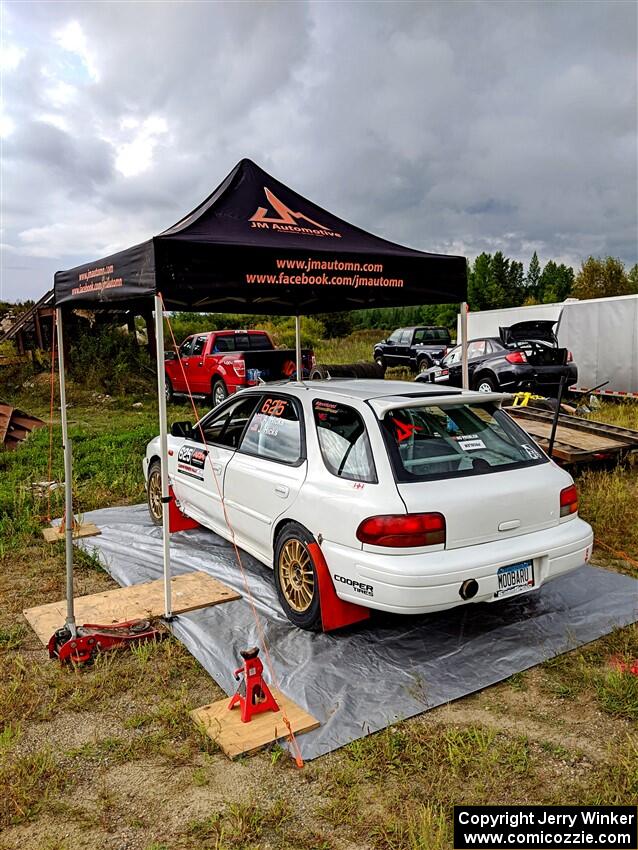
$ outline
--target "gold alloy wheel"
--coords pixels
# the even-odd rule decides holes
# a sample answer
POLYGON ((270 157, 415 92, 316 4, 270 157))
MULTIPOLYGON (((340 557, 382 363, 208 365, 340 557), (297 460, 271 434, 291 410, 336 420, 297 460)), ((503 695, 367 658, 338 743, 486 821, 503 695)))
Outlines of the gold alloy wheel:
POLYGON ((158 470, 154 470, 149 477, 148 488, 148 500, 150 509, 153 516, 157 521, 161 521, 163 517, 162 502, 162 495, 161 472, 158 470))
POLYGON ((310 555, 305 545, 297 539, 290 539, 283 545, 279 557, 278 566, 280 585, 287 603, 296 613, 303 613, 308 610, 313 600, 315 585, 314 575, 310 555))

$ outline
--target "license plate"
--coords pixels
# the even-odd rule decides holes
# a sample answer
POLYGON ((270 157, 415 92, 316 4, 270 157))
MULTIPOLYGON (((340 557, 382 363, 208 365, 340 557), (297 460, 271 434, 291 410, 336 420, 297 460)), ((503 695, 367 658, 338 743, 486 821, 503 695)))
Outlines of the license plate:
POLYGON ((498 583, 495 597, 502 597, 525 592, 531 590, 534 586, 534 581, 533 562, 530 560, 499 568, 497 572, 497 579, 498 583))

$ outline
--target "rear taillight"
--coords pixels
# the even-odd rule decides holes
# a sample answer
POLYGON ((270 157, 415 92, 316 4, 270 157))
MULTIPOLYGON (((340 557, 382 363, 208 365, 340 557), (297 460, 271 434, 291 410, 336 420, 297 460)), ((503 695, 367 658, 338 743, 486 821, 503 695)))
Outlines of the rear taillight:
POLYGON ((379 546, 396 548, 419 547, 446 543, 446 525, 444 516, 439 513, 421 513, 423 514, 384 515, 371 517, 361 522, 356 533, 357 539, 363 543, 379 546))
POLYGON ((245 378, 246 371, 245 366, 245 361, 242 359, 232 360, 232 366, 235 373, 237 377, 241 378, 245 378))
POLYGON ((523 352, 517 351, 513 351, 505 356, 505 358, 509 363, 516 364, 524 364, 528 362, 526 356, 523 352))
POLYGON ((560 516, 564 517, 578 512, 578 496, 575 484, 561 490, 560 499, 560 516))
POLYGON ((568 350, 567 353, 567 362, 573 362, 573 357, 572 352, 568 350))

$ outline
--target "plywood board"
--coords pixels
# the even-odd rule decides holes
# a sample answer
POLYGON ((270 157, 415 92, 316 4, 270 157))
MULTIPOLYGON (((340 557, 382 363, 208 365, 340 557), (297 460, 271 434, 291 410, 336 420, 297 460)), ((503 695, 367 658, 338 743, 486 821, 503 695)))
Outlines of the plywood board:
MULTIPOLYGON (((77 598, 75 602, 76 623, 111 624, 131 620, 158 617, 164 613, 164 583, 162 579, 77 598)), ((205 572, 196 571, 171 578, 173 613, 177 614, 238 599, 242 596, 205 572)), ((64 625, 66 617, 66 600, 61 600, 25 610, 24 616, 45 646, 52 634, 64 625)))
MULTIPOLYGON (((80 526, 76 525, 73 531, 73 539, 93 536, 101 534, 100 529, 93 523, 82 523, 80 526)), ((45 541, 50 543, 62 540, 65 540, 65 531, 61 530, 61 526, 43 528, 42 533, 45 541)))
POLYGON ((241 721, 241 712, 239 706, 231 710, 227 709, 231 698, 224 699, 191 711, 191 716, 221 748, 231 758, 254 752, 278 740, 287 737, 288 731, 283 719, 284 711, 295 735, 310 731, 319 727, 320 723, 297 704, 275 688, 270 688, 273 696, 280 707, 279 713, 270 711, 254 716, 248 724, 241 721))

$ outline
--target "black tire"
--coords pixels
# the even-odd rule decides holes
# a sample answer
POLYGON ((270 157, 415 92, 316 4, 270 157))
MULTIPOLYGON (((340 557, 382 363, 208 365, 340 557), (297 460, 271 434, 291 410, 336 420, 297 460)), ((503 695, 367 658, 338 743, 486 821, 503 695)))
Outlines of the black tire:
POLYGON ((385 360, 382 354, 375 354, 374 359, 378 366, 385 371, 386 367, 387 368, 385 360))
POLYGON ((330 373, 327 367, 323 365, 319 364, 312 369, 309 376, 309 380, 321 380, 330 378, 330 373))
POLYGON ((275 543, 274 560, 274 574, 277 593, 282 609, 290 621, 299 628, 312 631, 321 630, 321 613, 317 572, 311 555, 307 548, 309 544, 316 542, 309 531, 297 522, 291 522, 284 527, 278 535, 275 543))
POLYGON ((172 403, 174 396, 174 392, 172 383, 169 377, 166 374, 165 379, 165 397, 167 403, 172 403))
POLYGON ((228 396, 228 392, 224 381, 220 378, 216 378, 212 383, 210 399, 213 407, 215 407, 222 403, 228 396))
POLYGON ((417 373, 424 372, 432 366, 432 362, 429 357, 424 357, 419 358, 417 362, 417 373))
POLYGON ((499 388, 495 378, 489 375, 483 375, 474 380, 474 390, 481 392, 498 392, 499 388))
POLYGON ((163 525, 161 474, 161 465, 160 461, 156 459, 151 462, 148 473, 147 492, 147 505, 152 522, 157 526, 163 525))

